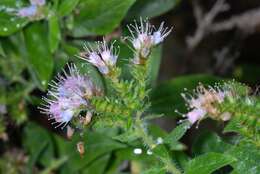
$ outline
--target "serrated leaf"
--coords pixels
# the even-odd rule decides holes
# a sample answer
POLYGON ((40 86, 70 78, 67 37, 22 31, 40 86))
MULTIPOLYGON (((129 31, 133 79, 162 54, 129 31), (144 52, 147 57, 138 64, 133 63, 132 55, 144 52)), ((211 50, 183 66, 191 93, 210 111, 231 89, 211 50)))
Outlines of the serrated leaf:
POLYGON ((233 132, 240 133, 241 126, 240 125, 239 121, 236 119, 231 119, 225 127, 223 131, 223 133, 233 132))
POLYGON ((260 160, 260 153, 259 148, 252 144, 242 142, 241 144, 236 147, 235 147, 227 153, 235 158, 237 158, 237 161, 236 161, 231 164, 237 174, 259 174, 260 172, 260 164, 259 166, 260 160))
POLYGON ((224 142, 216 133, 210 132, 203 132, 203 133, 196 137, 192 146, 192 152, 194 155, 198 155, 209 152, 214 152, 223 153, 231 147, 231 145, 224 142))
POLYGON ((191 126, 189 122, 187 121, 185 121, 179 125, 170 132, 165 139, 166 142, 175 141, 177 141, 181 139, 182 137, 190 127, 191 126))
POLYGON ((58 13, 60 17, 66 16, 70 14, 75 8, 79 2, 81 0, 64 0, 62 1, 61 2, 61 3, 58 9, 58 13))
POLYGON ((188 162, 188 163, 185 169, 185 174, 210 174, 216 170, 220 168, 230 164, 236 161, 236 158, 233 157, 229 155, 211 152, 206 154, 205 154, 197 157, 188 162))
POLYGON ((48 43, 48 39, 49 38, 45 37, 46 29, 45 25, 42 23, 36 22, 38 23, 34 23, 25 29, 25 41, 28 54, 28 67, 30 71, 33 78, 37 84, 40 89, 46 89, 47 86, 49 81, 52 74, 54 63, 53 64, 53 59, 50 52, 48 43))
POLYGON ((75 26, 73 31, 73 35, 77 37, 84 36, 90 34, 97 34, 101 35, 106 34, 114 30, 120 23, 122 19, 123 19, 129 8, 135 1, 136 0, 111 0, 107 1, 101 0, 84 0, 86 1, 82 1, 79 3, 78 10, 81 12, 75 16, 75 26))
POLYGON ((164 138, 164 142, 169 145, 171 150, 183 150, 187 147, 186 146, 182 144, 179 142, 178 142, 181 138, 186 132, 190 127, 190 123, 187 121, 183 122, 183 123, 179 125, 175 128, 164 138))

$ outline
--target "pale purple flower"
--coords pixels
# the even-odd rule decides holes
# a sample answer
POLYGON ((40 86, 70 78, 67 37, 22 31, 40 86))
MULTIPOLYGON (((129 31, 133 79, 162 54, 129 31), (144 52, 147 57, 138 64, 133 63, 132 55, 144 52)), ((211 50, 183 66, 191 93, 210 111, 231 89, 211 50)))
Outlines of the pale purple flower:
POLYGON ((44 1, 46 0, 30 0, 30 6, 25 7, 18 9, 16 15, 20 17, 24 17, 33 18, 38 15, 39 8, 40 6, 44 6, 46 2, 44 1))
POLYGON ((136 64, 140 64, 141 61, 138 59, 147 58, 148 58, 149 55, 152 47, 157 45, 163 41, 171 32, 172 28, 169 29, 168 27, 164 28, 164 22, 162 23, 161 24, 158 30, 156 30, 154 26, 149 23, 148 21, 144 20, 141 17, 139 25, 135 20, 134 24, 131 24, 127 26, 131 34, 131 37, 127 39, 131 42, 136 53, 135 54, 136 56, 133 61, 136 64))
POLYGON ((201 119, 206 115, 206 111, 202 109, 198 108, 199 109, 194 109, 187 113, 187 117, 190 123, 193 124, 197 121, 201 119))
POLYGON ((164 28, 164 23, 163 21, 160 25, 159 29, 153 33, 153 35, 152 40, 154 45, 156 45, 162 42, 163 42, 164 39, 171 33, 172 29, 171 27, 170 29, 167 27, 164 28))
POLYGON ((219 88, 219 87, 214 88, 210 87, 207 90, 204 86, 200 85, 199 85, 197 89, 195 90, 193 95, 192 95, 188 93, 182 94, 182 96, 185 100, 187 104, 187 105, 190 110, 186 115, 191 124, 194 124, 196 121, 204 119, 207 115, 212 118, 215 119, 219 119, 225 121, 227 121, 230 117, 227 112, 226 114, 221 116, 221 114, 216 107, 215 104, 224 102, 225 98, 231 96, 231 92, 230 89, 219 88))
POLYGON ((136 21, 134 23, 127 26, 132 36, 132 37, 128 39, 131 41, 133 46, 136 50, 140 50, 144 47, 151 47, 153 43, 152 41, 153 31, 153 27, 148 21, 144 20, 143 21, 141 17, 140 21, 140 25, 138 25, 136 21))
POLYGON ((113 42, 110 46, 110 48, 104 39, 103 42, 100 42, 99 47, 99 52, 102 59, 105 63, 106 65, 111 66, 115 66, 117 61, 118 55, 118 53, 116 49, 114 49, 114 43, 116 42, 113 42))
POLYGON ((37 6, 35 5, 30 5, 32 6, 24 7, 18 10, 17 15, 21 17, 32 17, 36 15, 37 13, 37 6))
POLYGON ((87 76, 80 75, 75 65, 71 65, 67 68, 69 68, 69 74, 64 71, 64 75, 58 75, 56 81, 54 81, 50 84, 51 88, 48 92, 48 98, 44 98, 45 102, 41 108, 42 112, 49 115, 49 119, 54 119, 53 124, 57 124, 56 128, 63 125, 63 129, 69 122, 82 108, 82 107, 86 108, 89 104, 88 99, 92 97, 96 91, 95 87, 91 81, 87 76))
POLYGON ((45 0, 30 0, 31 5, 36 5, 41 6, 45 5, 46 1, 45 3, 45 0))
POLYGON ((84 50, 85 48, 86 52, 80 53, 80 58, 87 61, 91 64, 97 67, 99 71, 103 74, 109 74, 109 72, 113 69, 116 64, 118 56, 118 53, 116 49, 114 49, 114 43, 112 43, 109 47, 105 40, 101 41, 103 42, 97 42, 97 49, 95 50, 89 45, 84 45, 84 50))

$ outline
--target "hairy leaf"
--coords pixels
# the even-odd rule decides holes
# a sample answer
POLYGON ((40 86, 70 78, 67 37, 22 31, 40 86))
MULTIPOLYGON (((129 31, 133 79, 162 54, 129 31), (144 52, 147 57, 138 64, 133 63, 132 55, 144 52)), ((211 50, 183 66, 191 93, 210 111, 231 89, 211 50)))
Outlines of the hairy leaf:
POLYGON ((210 174, 214 171, 220 168, 232 163, 236 161, 236 158, 233 157, 229 155, 211 152, 197 157, 191 160, 187 165, 185 169, 185 174, 210 174))

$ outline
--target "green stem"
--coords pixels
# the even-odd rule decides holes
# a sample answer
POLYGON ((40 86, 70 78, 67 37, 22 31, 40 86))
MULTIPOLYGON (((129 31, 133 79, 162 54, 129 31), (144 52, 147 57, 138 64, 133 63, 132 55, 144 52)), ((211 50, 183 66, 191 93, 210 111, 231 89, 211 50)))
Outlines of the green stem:
MULTIPOLYGON (((150 148, 148 149, 153 149, 155 148, 157 144, 154 141, 152 137, 148 135, 147 131, 146 131, 141 118, 142 112, 137 112, 136 117, 136 124, 135 122, 136 127, 135 127, 138 134, 144 143, 146 145, 150 148)), ((169 172, 173 174, 182 174, 182 173, 175 165, 172 161, 170 157, 168 158, 163 158, 159 156, 157 156, 160 160, 161 161, 164 163, 165 169, 169 172)))

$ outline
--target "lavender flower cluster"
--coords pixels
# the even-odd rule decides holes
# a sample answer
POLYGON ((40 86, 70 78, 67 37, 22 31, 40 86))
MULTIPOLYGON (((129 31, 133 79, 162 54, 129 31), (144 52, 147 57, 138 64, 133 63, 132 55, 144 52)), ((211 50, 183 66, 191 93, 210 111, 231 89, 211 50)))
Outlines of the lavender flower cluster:
POLYGON ((226 121, 230 119, 231 115, 230 113, 222 113, 217 109, 216 104, 220 104, 224 102, 225 98, 232 97, 232 90, 229 88, 223 88, 215 87, 217 88, 209 87, 209 89, 205 88, 204 86, 200 84, 194 92, 194 96, 188 93, 183 93, 182 96, 185 100, 190 111, 186 114, 183 116, 187 117, 188 121, 192 124, 203 119, 207 116, 211 117, 212 119, 226 121))
MULTIPOLYGON (((45 103, 41 109, 43 113, 49 115, 49 119, 53 119, 54 120, 53 124, 57 124, 56 127, 64 127, 83 110, 87 110, 87 115, 89 115, 88 107, 90 107, 90 101, 93 96, 101 95, 101 92, 91 81, 89 77, 80 74, 75 65, 70 65, 68 75, 65 70, 62 75, 57 75, 57 81, 53 81, 50 85, 51 87, 48 93, 48 97, 44 98, 45 103)), ((154 27, 148 22, 141 19, 140 22, 140 28, 136 21, 134 25, 129 25, 128 27, 132 36, 129 40, 130 40, 133 46, 135 55, 134 61, 132 63, 139 65, 142 58, 144 62, 148 57, 152 47, 162 42, 170 33, 172 29, 165 28, 163 27, 164 23, 161 24, 158 30, 154 31, 154 27)), ((95 50, 91 45, 84 44, 84 51, 80 53, 78 57, 86 61, 94 66, 99 70, 102 75, 109 76, 115 70, 119 52, 115 47, 114 42, 109 46, 105 40, 96 43, 97 46, 95 50)))
POLYGON ((40 7, 44 6, 46 2, 44 1, 46 0, 30 0, 30 6, 24 7, 22 8, 17 11, 17 16, 23 17, 34 18, 37 14, 40 7))
POLYGON ((50 84, 51 88, 48 93, 48 97, 44 98, 45 103, 41 109, 44 113, 49 115, 49 119, 54 119, 53 124, 57 124, 56 127, 59 127, 63 125, 62 129, 68 124, 70 120, 80 112, 84 108, 89 106, 89 100, 92 96, 100 94, 97 88, 92 82, 88 76, 80 75, 75 65, 68 66, 69 74, 64 71, 64 75, 57 75, 57 81, 54 81, 50 84))
POLYGON ((140 19, 140 24, 139 26, 135 20, 135 23, 133 24, 128 25, 128 28, 130 32, 132 37, 127 38, 132 44, 134 48, 135 52, 135 56, 133 62, 136 64, 141 64, 147 59, 151 52, 151 48, 159 44, 171 33, 172 29, 173 28, 164 27, 164 22, 162 22, 157 31, 155 27, 145 20, 140 19))
POLYGON ((85 43, 84 47, 86 51, 82 52, 79 57, 84 60, 85 60, 91 64, 98 68, 99 71, 103 74, 109 74, 116 64, 118 57, 118 52, 114 47, 114 41, 109 47, 107 44, 105 40, 102 41, 104 42, 98 42, 98 45, 97 50, 94 50, 89 44, 88 47, 85 43))

